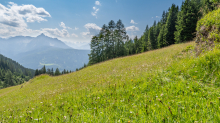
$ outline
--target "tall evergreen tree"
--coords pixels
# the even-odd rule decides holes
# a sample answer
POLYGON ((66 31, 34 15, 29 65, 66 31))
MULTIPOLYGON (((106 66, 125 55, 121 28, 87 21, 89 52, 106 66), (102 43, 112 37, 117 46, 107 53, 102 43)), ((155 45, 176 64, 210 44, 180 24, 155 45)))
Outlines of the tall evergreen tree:
POLYGON ((124 26, 124 25, 121 20, 119 20, 116 25, 115 34, 116 35, 115 38, 116 38, 115 41, 115 51, 116 57, 123 56, 125 55, 125 52, 124 41, 127 39, 126 30, 124 26))
POLYGON ((166 43, 163 45, 167 46, 175 43, 174 34, 175 30, 176 32, 176 26, 175 28, 177 18, 178 10, 178 6, 177 6, 174 4, 172 4, 171 8, 170 8, 168 16, 167 21, 164 28, 164 34, 163 38, 165 39, 163 39, 164 41, 162 42, 166 43))
POLYGON ((108 59, 110 59, 114 58, 116 54, 115 51, 115 31, 114 31, 116 26, 114 21, 112 19, 109 23, 108 28, 108 33, 109 39, 108 37, 109 41, 108 44, 109 42, 109 48, 111 48, 107 50, 110 51, 108 53, 108 59))
POLYGON ((61 74, 58 68, 57 68, 55 72, 55 76, 57 76, 61 74))
POLYGON ((177 19, 177 23, 176 27, 177 31, 175 31, 175 39, 176 43, 180 43, 185 41, 189 41, 193 39, 194 35, 193 34, 196 30, 196 26, 198 19, 198 10, 196 9, 196 5, 194 4, 189 0, 185 0, 185 1, 181 7, 181 11, 178 14, 177 19))
POLYGON ((154 36, 155 36, 154 33, 154 27, 152 27, 149 29, 148 38, 150 44, 150 48, 148 49, 157 49, 157 43, 154 36))
POLYGON ((38 76, 39 74, 39 72, 37 68, 35 71, 35 76, 38 76))
POLYGON ((14 79, 13 76, 12 72, 9 70, 8 70, 5 76, 5 83, 4 87, 12 86, 16 84, 14 79))
POLYGON ((157 40, 158 44, 158 48, 161 48, 165 46, 165 44, 169 44, 165 42, 164 39, 164 29, 165 25, 163 25, 160 30, 159 36, 158 36, 157 40))
POLYGON ((42 69, 42 73, 45 74, 46 73, 46 69, 45 64, 42 69))

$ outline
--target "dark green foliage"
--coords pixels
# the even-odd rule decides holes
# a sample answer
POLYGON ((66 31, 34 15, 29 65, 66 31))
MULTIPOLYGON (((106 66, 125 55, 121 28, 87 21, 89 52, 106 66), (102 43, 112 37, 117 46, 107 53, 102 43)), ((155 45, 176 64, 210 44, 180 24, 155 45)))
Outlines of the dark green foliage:
POLYGON ((34 70, 29 69, 25 68, 16 62, 8 58, 7 58, 0 54, 0 89, 3 88, 16 85, 21 84, 26 81, 27 81, 33 77, 35 72, 34 71, 34 70))
POLYGON ((39 74, 39 72, 37 68, 35 71, 35 76, 38 76, 39 74))
POLYGON ((46 69, 45 64, 42 69, 42 73, 45 74, 46 73, 46 69))
POLYGON ((55 72, 55 76, 61 75, 61 74, 58 68, 57 68, 55 72))
POLYGON ((163 48, 161 47, 167 46, 165 45, 169 43, 165 42, 164 37, 164 29, 165 25, 163 25, 160 30, 159 36, 157 37, 158 47, 159 48, 163 48))
POLYGON ((115 25, 115 23, 112 19, 107 26, 105 25, 104 24, 99 34, 93 37, 91 41, 90 48, 91 46, 91 51, 89 55, 89 65, 90 65, 104 61, 110 59, 118 57, 127 55, 128 52, 126 47, 125 46, 125 42, 128 38, 128 36, 126 34, 126 30, 121 20, 119 20, 115 25))
POLYGON ((148 34, 148 39, 150 43, 150 49, 153 49, 151 50, 156 49, 157 49, 157 45, 156 36, 153 34, 155 34, 154 31, 154 27, 151 27, 148 34))
POLYGON ((177 6, 174 4, 173 4, 169 11, 168 17, 164 28, 164 32, 162 32, 164 36, 163 35, 164 40, 163 38, 164 42, 163 40, 164 44, 164 46, 167 46, 175 43, 174 37, 174 33, 176 30, 176 26, 175 28, 177 18, 178 10, 178 6, 177 6))
POLYGON ((137 36, 134 38, 134 43, 136 51, 134 52, 137 53, 141 53, 142 49, 142 44, 141 40, 138 39, 137 36))
POLYGON ((196 26, 198 20, 202 15, 203 10, 211 11, 215 9, 218 4, 219 0, 210 1, 208 0, 185 0, 182 4, 180 11, 179 7, 174 4, 167 10, 169 11, 163 11, 161 19, 159 22, 154 21, 153 25, 150 28, 147 24, 145 31, 139 39, 137 36, 133 39, 127 40, 130 38, 126 35, 126 31, 120 19, 116 24, 112 19, 109 23, 108 26, 104 25, 103 26, 99 34, 93 37, 91 41, 91 51, 89 55, 89 65, 97 63, 114 58, 122 56, 130 55, 160 48, 171 45, 175 43, 179 43, 192 40, 195 36, 196 26))
POLYGON ((199 11, 197 5, 193 2, 189 0, 186 0, 181 7, 181 11, 178 13, 176 29, 178 30, 175 33, 175 37, 176 43, 180 43, 185 41, 189 41, 193 39, 196 36, 192 34, 195 33, 196 29, 196 25, 199 17, 199 11))

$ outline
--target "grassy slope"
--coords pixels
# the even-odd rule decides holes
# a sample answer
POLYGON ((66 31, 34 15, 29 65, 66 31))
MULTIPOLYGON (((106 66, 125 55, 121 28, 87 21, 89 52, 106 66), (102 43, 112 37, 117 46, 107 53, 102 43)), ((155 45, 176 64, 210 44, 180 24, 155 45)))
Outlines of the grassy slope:
POLYGON ((190 52, 182 52, 188 46, 195 45, 191 42, 189 43, 173 45, 169 47, 136 55, 112 60, 88 67, 80 71, 66 75, 55 77, 51 77, 44 75, 35 78, 27 83, 23 84, 23 88, 19 86, 12 87, 0 90, 0 122, 15 122, 19 121, 24 122, 30 121, 35 122, 41 121, 54 122, 116 122, 142 122, 146 121, 157 122, 171 122, 178 121, 183 122, 206 121, 220 121, 220 116, 219 109, 220 103, 217 97, 219 96, 218 83, 211 80, 218 80, 218 70, 213 69, 209 64, 218 65, 220 60, 214 56, 220 56, 220 51, 216 51, 197 58, 191 58, 190 52), (207 58, 210 62, 206 64, 207 58))

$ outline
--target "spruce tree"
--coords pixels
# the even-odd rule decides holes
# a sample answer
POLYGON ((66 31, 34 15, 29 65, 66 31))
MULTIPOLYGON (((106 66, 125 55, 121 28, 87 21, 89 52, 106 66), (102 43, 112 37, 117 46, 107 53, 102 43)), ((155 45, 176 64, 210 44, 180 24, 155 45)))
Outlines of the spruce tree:
POLYGON ((165 46, 165 44, 166 44, 168 43, 164 42, 164 29, 165 25, 161 27, 159 35, 157 39, 158 44, 158 48, 161 48, 165 46))
POLYGON ((108 59, 116 58, 115 57, 116 53, 115 52, 115 31, 114 31, 116 27, 115 22, 112 20, 111 20, 108 25, 108 31, 109 35, 108 33, 109 39, 109 49, 110 47, 108 54, 108 59))
POLYGON ((189 41, 193 39, 194 37, 193 33, 196 31, 196 26, 198 19, 198 10, 196 9, 196 5, 194 4, 189 0, 185 0, 185 1, 181 7, 181 11, 178 14, 177 19, 177 23, 176 27, 177 31, 175 31, 175 39, 176 43, 180 43, 185 41, 189 41))
POLYGON ((45 74, 46 73, 46 69, 45 64, 42 69, 42 73, 45 74))
POLYGON ((151 27, 149 30, 148 36, 148 40, 150 44, 149 47, 149 49, 157 49, 157 43, 154 36, 155 36, 154 33, 154 27, 151 27))
POLYGON ((175 30, 176 32, 176 26, 175 28, 176 24, 177 17, 178 11, 178 6, 177 8, 175 4, 173 4, 169 11, 169 12, 168 16, 167 21, 164 28, 164 34, 163 39, 164 37, 163 41, 164 40, 163 42, 166 44, 162 44, 166 46, 167 46, 175 43, 174 34, 175 30))
POLYGON ((38 76, 39 74, 38 69, 36 69, 35 72, 35 76, 38 76))
POLYGON ((55 76, 57 76, 61 74, 58 68, 57 68, 55 72, 55 76))

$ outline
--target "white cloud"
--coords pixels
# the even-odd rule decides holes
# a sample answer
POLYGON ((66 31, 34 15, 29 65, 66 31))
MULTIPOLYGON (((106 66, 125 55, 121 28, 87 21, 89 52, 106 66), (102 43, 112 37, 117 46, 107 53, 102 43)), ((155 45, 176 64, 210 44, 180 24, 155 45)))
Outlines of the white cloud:
POLYGON ((0 10, 1 8, 0 15, 0 23, 2 23, 2 24, 14 27, 27 27, 25 20, 25 18, 27 22, 35 22, 35 21, 39 22, 44 21, 48 21, 43 17, 51 17, 51 15, 43 8, 36 8, 35 6, 31 5, 22 5, 20 6, 12 2, 9 2, 9 4, 6 8, 4 5, 0 4, 0 10))
POLYGON ((99 10, 98 8, 94 7, 93 8, 95 11, 91 13, 91 14, 97 18, 97 15, 96 15, 99 10))
POLYGON ((60 30, 56 28, 55 29, 51 28, 43 28, 41 32, 48 36, 53 37, 70 37, 69 32, 65 29, 60 30))
POLYGON ((72 32, 71 36, 76 37, 78 37, 78 35, 77 35, 73 33, 72 32))
POLYGON ((134 26, 130 26, 125 28, 127 29, 125 30, 130 31, 139 31, 139 28, 134 26))
POLYGON ((134 24, 138 24, 133 21, 135 20, 133 20, 132 19, 130 23, 134 24))
POLYGON ((158 16, 156 16, 156 18, 161 18, 158 16))
POLYGON ((0 37, 4 37, 5 38, 13 36, 22 35, 32 35, 38 33, 40 33, 41 30, 36 30, 28 29, 27 27, 27 23, 34 22, 48 21, 44 18, 47 17, 51 17, 51 15, 43 8, 38 8, 32 5, 20 5, 20 6, 12 2, 8 2, 10 3, 6 6, 0 4, 0 37))
POLYGON ((65 29, 67 28, 68 29, 73 29, 71 28, 66 26, 64 22, 62 22, 60 23, 60 27, 61 27, 65 29))
POLYGON ((88 23, 85 25, 84 26, 87 30, 89 32, 82 32, 81 34, 84 36, 92 36, 96 35, 100 32, 101 28, 95 24, 93 23, 88 23))
POLYGON ((62 29, 54 28, 42 28, 38 30, 29 29, 27 24, 33 22, 37 22, 48 21, 44 18, 47 17, 51 17, 51 15, 43 8, 38 8, 32 5, 18 5, 12 2, 11 2, 6 6, 0 4, 0 37, 3 38, 7 38, 17 36, 36 36, 42 33, 50 37, 63 39, 72 41, 71 37, 72 38, 76 38, 79 36, 78 35, 70 33, 69 33, 68 29, 77 30, 79 29, 76 27, 72 29, 72 28, 66 26, 64 22, 59 23, 59 25, 56 25, 62 27, 62 29))
POLYGON ((63 21, 62 23, 61 21, 60 26, 60 27, 65 28, 66 28, 66 27, 63 21))
MULTIPOLYGON (((92 16, 95 16, 97 19, 97 14, 99 10, 100 9, 94 6, 93 8, 94 12, 91 12, 92 16)), ((97 5, 101 6, 100 2, 98 0, 97 2, 96 0, 95 5, 97 5)))
POLYGON ((95 5, 97 5, 101 6, 101 3, 99 1, 95 1, 95 5))

